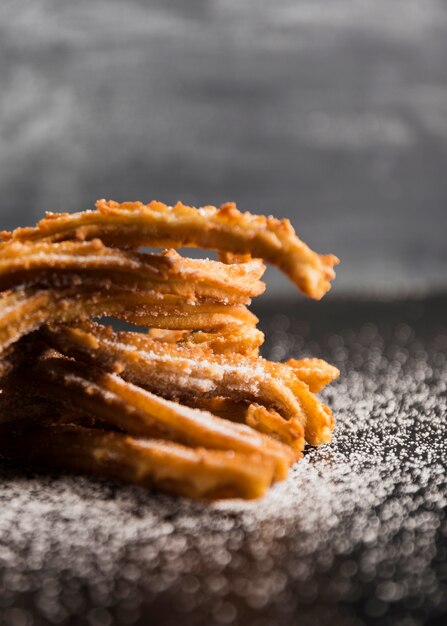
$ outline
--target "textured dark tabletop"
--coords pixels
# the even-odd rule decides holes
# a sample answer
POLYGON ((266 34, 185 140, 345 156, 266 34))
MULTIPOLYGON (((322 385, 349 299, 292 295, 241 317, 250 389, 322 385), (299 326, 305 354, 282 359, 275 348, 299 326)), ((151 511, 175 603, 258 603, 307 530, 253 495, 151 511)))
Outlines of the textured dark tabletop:
POLYGON ((285 483, 277 485, 265 499, 253 503, 229 502, 206 506, 102 481, 78 477, 38 474, 4 464, 0 465, 0 623, 13 626, 48 624, 83 624, 101 626, 116 624, 196 625, 233 624, 247 626, 326 625, 361 626, 365 624, 415 626, 426 623, 441 624, 447 605, 447 572, 446 465, 447 297, 419 301, 379 303, 329 300, 317 304, 300 301, 278 302, 274 310, 260 309, 268 339, 265 354, 276 359, 308 354, 326 357, 342 368, 341 380, 324 394, 336 414, 337 424, 333 445, 309 450, 285 483))

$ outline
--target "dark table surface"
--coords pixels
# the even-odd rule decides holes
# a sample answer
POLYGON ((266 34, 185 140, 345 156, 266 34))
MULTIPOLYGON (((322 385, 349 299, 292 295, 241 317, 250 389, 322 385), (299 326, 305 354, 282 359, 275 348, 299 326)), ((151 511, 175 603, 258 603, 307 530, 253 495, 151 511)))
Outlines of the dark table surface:
POLYGON ((277 302, 274 308, 259 309, 267 335, 266 355, 279 360, 297 354, 324 356, 341 368, 341 379, 323 394, 337 416, 334 444, 309 450, 285 483, 279 484, 262 500, 254 503, 230 502, 206 506, 104 481, 35 473, 4 464, 0 465, 0 604, 3 623, 15 626, 50 624, 85 624, 97 626, 116 624, 234 624, 258 626, 387 624, 413 626, 425 623, 441 624, 447 605, 446 433, 447 297, 389 303, 329 300, 318 304, 299 301, 277 302))

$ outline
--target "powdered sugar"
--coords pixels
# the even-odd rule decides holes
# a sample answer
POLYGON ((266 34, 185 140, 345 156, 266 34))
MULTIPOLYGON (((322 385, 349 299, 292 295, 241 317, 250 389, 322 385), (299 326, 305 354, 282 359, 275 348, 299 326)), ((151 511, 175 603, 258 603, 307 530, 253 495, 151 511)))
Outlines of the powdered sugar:
POLYGON ((0 518, 1 606, 6 624, 64 623, 67 619, 99 626, 115 623, 167 624, 255 624, 259 626, 324 624, 358 626, 369 623, 417 626, 445 602, 447 521, 443 510, 447 503, 446 473, 447 409, 447 332, 444 325, 429 317, 424 325, 395 323, 347 325, 332 318, 326 326, 339 331, 316 333, 312 316, 302 322, 278 316, 266 329, 271 353, 282 352, 282 357, 311 355, 326 357, 342 368, 341 380, 324 394, 338 420, 333 444, 309 451, 286 482, 276 485, 263 500, 251 503, 229 502, 208 506, 149 493, 143 490, 79 477, 37 476, 3 465, 0 487, 0 518))

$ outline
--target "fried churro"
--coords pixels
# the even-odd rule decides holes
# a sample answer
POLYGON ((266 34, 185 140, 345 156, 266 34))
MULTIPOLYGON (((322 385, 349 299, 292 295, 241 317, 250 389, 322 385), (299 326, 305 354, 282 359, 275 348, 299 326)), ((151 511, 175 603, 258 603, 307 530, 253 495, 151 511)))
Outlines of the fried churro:
POLYGON ((109 328, 86 322, 75 327, 67 327, 48 331, 46 336, 52 345, 63 353, 76 358, 86 358, 106 368, 117 368, 121 375, 128 381, 145 387, 163 396, 184 399, 219 396, 236 401, 247 400, 275 409, 286 419, 298 419, 304 427, 307 441, 314 446, 330 440, 334 423, 331 411, 312 393, 306 383, 298 378, 297 370, 282 364, 274 364, 260 358, 252 358, 236 354, 232 356, 212 353, 206 350, 199 351, 198 345, 193 350, 174 344, 163 344, 145 335, 128 332, 115 333, 109 328))
POLYGON ((264 341, 264 334, 258 329, 245 324, 228 324, 222 329, 214 332, 192 331, 178 331, 153 328, 149 330, 148 337, 161 342, 175 344, 182 347, 192 349, 197 346, 211 350, 214 354, 233 354, 235 353, 252 356, 258 356, 260 347, 264 341))
POLYGON ((238 402, 222 397, 216 397, 208 398, 203 396, 185 400, 192 406, 205 410, 229 420, 242 422, 261 432, 266 434, 286 445, 291 447, 295 461, 302 457, 305 443, 304 434, 304 429, 299 419, 293 418, 289 420, 284 419, 278 412, 255 403, 238 402))
POLYGON ((333 255, 318 255, 299 239, 289 221, 239 212, 234 204, 196 208, 179 203, 172 207, 159 203, 97 201, 96 210, 78 213, 49 214, 34 227, 0 233, 0 455, 34 465, 109 477, 195 499, 254 498, 262 496, 273 482, 285 479, 291 465, 302 456, 305 444, 318 445, 330 442, 334 421, 331 410, 315 395, 340 375, 337 369, 320 359, 292 359, 278 364, 258 356, 265 337, 247 306, 264 291, 264 260, 280 268, 305 294, 319 300, 329 288, 338 259, 333 255), (175 248, 196 247, 217 251, 218 260, 184 258, 175 248), (120 333, 91 319, 113 318, 141 328, 120 333), (142 247, 170 248, 161 252, 142 252, 142 247))
POLYGON ((183 258, 174 250, 167 250, 161 254, 144 254, 107 247, 99 239, 88 242, 67 241, 60 243, 37 242, 33 243, 14 242, 7 246, 0 246, 0 290, 6 290, 18 285, 38 285, 58 288, 82 283, 105 284, 110 283, 130 289, 174 294, 192 300, 207 298, 228 304, 249 303, 251 297, 264 293, 265 285, 260 279, 266 268, 260 260, 252 260, 242 264, 229 265, 215 261, 183 258))
POLYGON ((17 435, 12 434, 8 437, 5 432, 0 439, 0 454, 7 458, 53 469, 67 470, 102 476, 169 493, 195 499, 210 500, 230 498, 257 498, 263 495, 273 480, 274 462, 262 455, 249 455, 232 451, 211 450, 203 448, 192 448, 161 439, 134 438, 125 434, 67 424, 51 424, 40 428, 35 428, 17 435))
POLYGON ((69 239, 85 240, 100 239, 107 245, 128 248, 146 246, 163 248, 198 247, 243 255, 248 253, 255 258, 261 258, 279 267, 306 295, 319 299, 330 289, 330 282, 335 276, 333 268, 339 261, 334 255, 320 255, 314 252, 298 237, 289 221, 240 212, 234 203, 228 203, 218 208, 211 206, 197 208, 178 203, 172 207, 155 201, 145 205, 140 202, 117 203, 113 201, 99 200, 96 205, 96 210, 72 214, 48 214, 35 228, 20 228, 11 233, 5 231, 0 234, 4 241, 61 241, 69 239))
POLYGON ((103 421, 132 435, 167 439, 193 447, 205 446, 211 449, 233 450, 239 452, 261 454, 273 459, 275 463, 275 479, 280 480, 285 478, 292 459, 290 448, 243 425, 219 418, 208 412, 193 409, 165 399, 125 381, 117 375, 101 371, 87 370, 69 360, 58 358, 48 358, 32 369, 32 384, 36 386, 36 394, 61 401, 69 410, 78 409, 83 413, 95 415, 103 421))
POLYGON ((254 326, 258 319, 243 305, 228 305, 208 300, 189 303, 180 296, 155 292, 137 292, 115 286, 100 284, 96 287, 80 283, 77 287, 57 290, 53 289, 20 289, 0 294, 0 354, 23 336, 48 323, 63 322, 90 317, 112 316, 130 323, 141 326, 155 326, 159 328, 192 330, 199 329, 212 330, 221 328, 228 324, 254 326))

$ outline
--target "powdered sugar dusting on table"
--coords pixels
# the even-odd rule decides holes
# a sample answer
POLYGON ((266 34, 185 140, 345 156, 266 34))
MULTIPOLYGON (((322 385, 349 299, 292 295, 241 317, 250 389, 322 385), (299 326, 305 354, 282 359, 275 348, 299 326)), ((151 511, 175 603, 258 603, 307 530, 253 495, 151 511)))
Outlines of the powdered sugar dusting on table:
POLYGON ((310 450, 285 483, 278 484, 263 500, 251 503, 227 502, 209 506, 149 493, 144 490, 80 477, 39 475, 2 464, 0 490, 0 610, 7 624, 75 623, 81 615, 91 625, 128 624, 254 624, 264 626, 299 623, 304 624, 343 624, 357 626, 365 623, 417 625, 446 606, 446 520, 444 510, 447 504, 446 469, 447 433, 447 332, 444 326, 431 325, 425 333, 414 329, 411 324, 376 325, 368 323, 320 335, 318 344, 309 329, 310 321, 293 321, 282 315, 271 318, 268 328, 270 356, 325 356, 342 370, 341 380, 323 395, 338 419, 333 445, 310 450))

